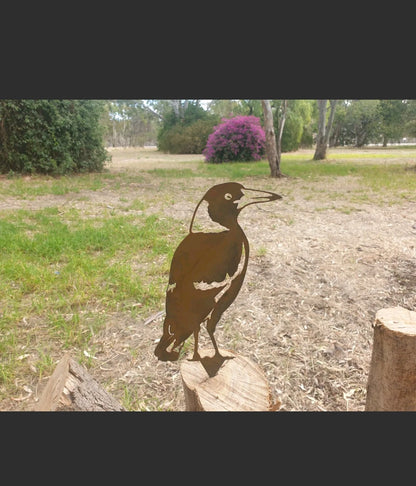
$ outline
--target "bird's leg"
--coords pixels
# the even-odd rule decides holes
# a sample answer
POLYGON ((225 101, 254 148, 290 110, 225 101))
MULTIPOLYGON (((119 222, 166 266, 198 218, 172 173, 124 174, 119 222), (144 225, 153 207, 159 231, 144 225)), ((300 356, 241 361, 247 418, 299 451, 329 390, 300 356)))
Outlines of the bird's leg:
POLYGON ((216 341, 214 337, 214 329, 210 328, 209 324, 207 327, 207 330, 213 344, 215 351, 215 356, 220 357, 221 357, 221 354, 219 352, 219 350, 216 341))
POLYGON ((193 357, 189 360, 194 361, 200 361, 201 358, 198 351, 198 338, 199 330, 195 330, 193 334, 194 334, 194 350, 193 357))

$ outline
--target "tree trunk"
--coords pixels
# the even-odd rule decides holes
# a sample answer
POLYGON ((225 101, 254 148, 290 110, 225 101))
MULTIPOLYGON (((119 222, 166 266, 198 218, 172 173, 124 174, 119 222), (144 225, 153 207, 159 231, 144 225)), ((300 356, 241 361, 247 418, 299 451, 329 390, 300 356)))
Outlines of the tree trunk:
POLYGON ((282 116, 279 124, 277 142, 277 150, 279 158, 279 162, 280 164, 281 152, 281 144, 283 132, 285 124, 287 109, 287 100, 283 100, 282 103, 282 116))
POLYGON ((92 378, 85 368, 72 359, 71 359, 68 352, 60 361, 48 381, 39 400, 33 409, 36 411, 124 411, 125 409, 92 378))
POLYGON ((318 100, 319 117, 318 126, 318 133, 317 137, 315 153, 313 159, 314 160, 324 160, 326 157, 325 131, 326 111, 327 99, 323 100, 318 100))
MULTIPOLYGON (((281 149, 280 151, 281 144, 276 145, 276 139, 274 129, 273 120, 273 116, 270 101, 268 100, 261 100, 263 109, 265 130, 266 144, 266 153, 270 168, 270 173, 271 177, 282 177, 283 175, 280 170, 281 149)), ((283 131, 283 125, 280 131, 279 128, 279 143, 281 140, 281 135, 283 131)))
POLYGON ((214 355, 214 349, 206 350, 199 350, 201 361, 195 361, 183 360, 180 369, 185 396, 186 411, 276 411, 280 406, 280 402, 273 403, 270 387, 261 369, 252 361, 231 351, 219 350, 223 358, 218 360, 214 355))
POLYGON ((185 100, 183 105, 181 101, 182 100, 171 100, 173 110, 177 119, 183 120, 184 118, 184 112, 185 112, 188 105, 188 100, 185 100))
POLYGON ((319 117, 318 128, 318 132, 317 139, 316 148, 313 160, 322 160, 326 159, 326 153, 328 145, 331 130, 334 118, 337 100, 330 100, 330 113, 327 125, 326 122, 327 100, 318 100, 319 117))
POLYGON ((326 148, 329 144, 329 139, 333 123, 335 112, 336 105, 338 100, 330 100, 330 113, 328 121, 326 128, 325 141, 325 146, 326 148))
POLYGON ((416 411, 416 312, 399 307, 379 310, 376 315, 374 327, 373 349, 367 386, 366 411, 416 411))
POLYGON ((180 100, 171 100, 171 105, 175 114, 176 117, 179 118, 180 118, 180 100))

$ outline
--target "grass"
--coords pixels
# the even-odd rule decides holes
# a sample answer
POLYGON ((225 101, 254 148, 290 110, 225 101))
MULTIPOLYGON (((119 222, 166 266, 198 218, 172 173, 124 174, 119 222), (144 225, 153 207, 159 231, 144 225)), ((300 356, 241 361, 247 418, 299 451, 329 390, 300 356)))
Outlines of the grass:
POLYGON ((44 176, 36 176, 26 177, 14 176, 8 179, 6 183, 2 182, 1 195, 17 197, 24 199, 30 199, 35 197, 49 194, 56 195, 63 195, 71 193, 78 193, 83 190, 90 190, 95 191, 101 189, 105 183, 105 179, 101 177, 97 178, 95 174, 80 174, 82 175, 56 177, 44 176))
MULTIPOLYGON (((161 299, 172 253, 172 230, 177 225, 173 219, 142 215, 106 216, 84 219, 79 211, 71 210, 63 214, 54 207, 34 211, 24 210, 3 213, 0 219, 0 293, 1 297, 0 328, 0 384, 12 383, 19 368, 17 360, 21 347, 27 345, 29 337, 21 322, 42 322, 46 339, 58 341, 64 348, 74 347, 84 350, 91 336, 104 322, 104 312, 127 310, 132 313, 140 311, 145 312, 157 305, 161 299), (136 262, 137 269, 131 263, 136 262), (157 260, 157 275, 155 270, 157 260)), ((46 356, 46 351, 39 347, 40 356, 46 356)), ((44 370, 44 366, 37 366, 39 374, 44 370)))
MULTIPOLYGON (((18 378, 29 371, 24 357, 29 349, 38 354, 34 365, 38 379, 50 373, 55 365, 56 348, 72 348, 86 364, 91 337, 102 328, 109 313, 116 312, 147 316, 161 307, 172 253, 188 229, 186 225, 160 212, 148 212, 153 202, 140 197, 140 185, 151 183, 158 197, 168 205, 174 202, 168 191, 173 179, 176 187, 183 188, 184 197, 189 197, 186 190, 190 178, 200 178, 243 181, 249 179, 270 183, 268 162, 264 160, 257 162, 213 164, 192 160, 187 168, 158 168, 155 161, 155 169, 120 172, 107 172, 56 178, 44 176, 0 178, 0 203, 8 199, 33 200, 45 196, 62 196, 91 191, 84 199, 93 201, 94 193, 108 190, 119 195, 120 210, 102 209, 90 213, 54 202, 50 207, 38 209, 0 210, 0 401, 14 393, 18 378), (132 189, 138 197, 131 199, 132 189)), ((331 201, 346 194, 342 192, 338 194, 314 187, 315 183, 337 178, 352 177, 360 184, 348 194, 349 201, 400 203, 403 199, 416 197, 416 148, 399 152, 395 150, 329 151, 330 161, 312 162, 312 152, 283 154, 281 170, 290 177, 284 180, 287 187, 294 181, 300 181, 305 188, 305 198, 321 198, 324 190, 329 201, 324 201, 322 208, 332 208, 331 201)), ((126 388, 123 401, 127 408, 145 409, 148 405, 126 388)), ((338 210, 348 215, 355 209, 344 203, 338 210)), ((266 256, 266 249, 260 247, 257 256, 266 256)))
MULTIPOLYGON (((404 155, 400 158, 396 150, 384 149, 379 148, 371 152, 361 151, 329 152, 330 159, 325 161, 312 161, 312 153, 296 153, 282 154, 281 170, 286 175, 292 178, 297 178, 312 182, 328 177, 332 178, 350 176, 356 177, 364 189, 382 194, 386 191, 401 193, 401 197, 408 197, 416 190, 416 170, 412 170, 416 165, 416 149, 406 149, 404 155)), ((211 178, 218 178, 242 181, 246 178, 267 178, 270 172, 268 163, 265 159, 257 162, 236 162, 220 164, 208 164, 202 161, 190 162, 193 168, 181 169, 153 169, 146 172, 153 177, 164 179, 184 179, 196 177, 211 178)))

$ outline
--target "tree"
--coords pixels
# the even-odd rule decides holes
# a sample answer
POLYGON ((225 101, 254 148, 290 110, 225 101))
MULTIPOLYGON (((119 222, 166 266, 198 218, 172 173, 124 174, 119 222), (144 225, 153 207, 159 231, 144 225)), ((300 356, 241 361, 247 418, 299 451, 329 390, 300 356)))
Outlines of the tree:
POLYGON ((405 132, 405 124, 407 108, 407 103, 403 100, 383 100, 385 99, 381 100, 380 99, 377 107, 381 122, 381 132, 383 139, 383 147, 387 146, 388 141, 397 141, 401 139, 405 132))
POLYGON ((384 147, 390 142, 398 141, 405 136, 413 136, 409 130, 416 117, 414 111, 412 114, 412 106, 413 100, 386 100, 340 100, 337 106, 330 142, 330 146, 347 145, 353 145, 360 147, 372 142, 375 143, 382 141, 384 147))
POLYGON ((249 99, 242 99, 244 100, 240 100, 242 112, 241 114, 251 116, 251 115, 256 116, 260 118, 263 114, 261 100, 249 99))
POLYGON ((406 110, 406 115, 405 132, 405 136, 416 137, 416 100, 412 99, 413 100, 404 100, 405 103, 407 107, 406 110))
POLYGON ((271 177, 282 177, 283 175, 280 169, 281 153, 281 141, 286 118, 287 100, 283 100, 282 105, 282 115, 279 126, 277 140, 276 138, 274 128, 273 115, 270 100, 261 100, 263 110, 265 131, 266 145, 266 152, 270 168, 270 173, 271 177))
POLYGON ((157 144, 159 150, 172 153, 201 153, 207 142, 209 134, 212 132, 214 125, 218 122, 218 118, 208 113, 200 104, 198 100, 172 100, 171 107, 169 110, 164 106, 163 118, 157 136, 157 144))
POLYGON ((261 101, 252 99, 245 99, 241 100, 231 99, 219 100, 217 99, 210 102, 208 106, 208 111, 213 114, 218 116, 220 118, 230 118, 241 115, 254 116, 261 118, 263 114, 262 109, 261 101))
POLYGON ((315 152, 313 160, 322 160, 326 159, 326 153, 330 134, 333 122, 337 100, 330 100, 330 113, 328 123, 326 123, 327 104, 328 100, 317 100, 319 113, 318 132, 315 152))
POLYGON ((376 142, 380 140, 382 128, 380 113, 378 106, 378 100, 340 100, 337 107, 333 123, 334 127, 330 140, 330 146, 347 145, 353 145, 360 147, 370 142, 376 142))
POLYGON ((371 142, 376 142, 380 141, 382 129, 381 126, 381 119, 378 107, 379 101, 366 99, 367 100, 353 100, 349 103, 345 118, 346 128, 349 133, 350 141, 358 148, 363 146, 371 142))
POLYGON ((346 142, 345 134, 346 136, 345 123, 346 114, 348 107, 348 100, 338 100, 337 107, 335 112, 333 124, 329 140, 329 147, 335 147, 340 145, 344 145, 346 142))
MULTIPOLYGON (((302 141, 308 146, 308 138, 310 138, 309 145, 312 145, 312 131, 311 126, 313 106, 314 101, 312 100, 293 99, 287 101, 286 119, 282 136, 281 147, 282 152, 298 150, 302 142, 302 141)), ((278 129, 279 123, 279 110, 277 110, 276 117, 276 129, 278 129)))
POLYGON ((105 139, 108 146, 142 146, 146 143, 154 144, 156 140, 157 132, 161 119, 160 115, 147 106, 144 100, 108 100, 106 103, 106 113, 103 118, 102 122, 106 129, 105 139))

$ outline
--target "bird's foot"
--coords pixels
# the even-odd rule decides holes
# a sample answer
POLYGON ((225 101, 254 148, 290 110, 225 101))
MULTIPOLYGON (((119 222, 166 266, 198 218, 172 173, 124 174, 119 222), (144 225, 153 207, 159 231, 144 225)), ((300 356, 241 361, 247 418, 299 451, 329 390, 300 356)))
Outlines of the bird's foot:
POLYGON ((188 358, 188 361, 201 361, 201 357, 198 352, 195 352, 192 357, 193 358, 188 358))

